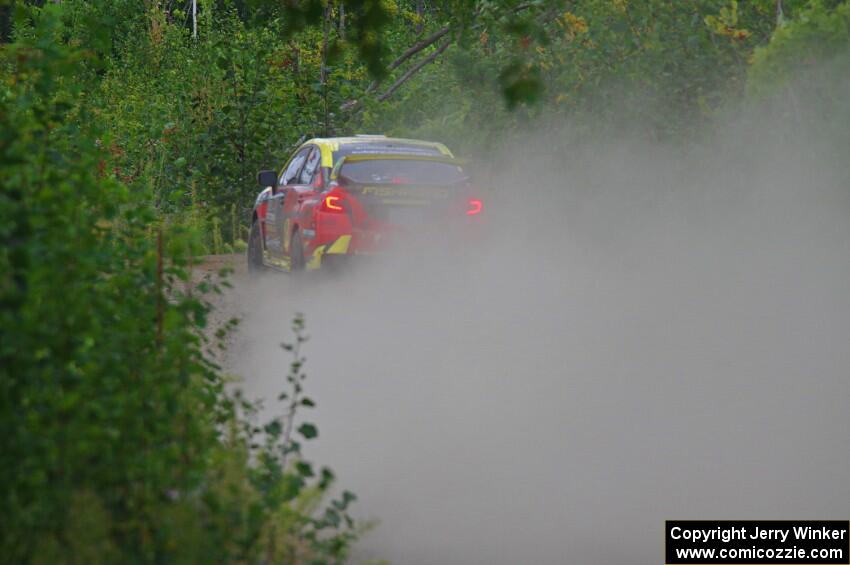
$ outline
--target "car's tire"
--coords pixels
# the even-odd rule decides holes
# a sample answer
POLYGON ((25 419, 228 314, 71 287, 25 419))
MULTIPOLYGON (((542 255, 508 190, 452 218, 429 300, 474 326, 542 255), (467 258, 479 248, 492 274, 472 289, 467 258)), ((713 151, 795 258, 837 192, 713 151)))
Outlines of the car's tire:
POLYGON ((296 272, 304 270, 305 264, 302 239, 299 231, 295 231, 292 236, 290 247, 290 272, 296 272))
POLYGON ((247 254, 248 272, 255 275, 267 270, 263 261, 263 251, 262 240, 259 221, 253 221, 249 235, 247 254))

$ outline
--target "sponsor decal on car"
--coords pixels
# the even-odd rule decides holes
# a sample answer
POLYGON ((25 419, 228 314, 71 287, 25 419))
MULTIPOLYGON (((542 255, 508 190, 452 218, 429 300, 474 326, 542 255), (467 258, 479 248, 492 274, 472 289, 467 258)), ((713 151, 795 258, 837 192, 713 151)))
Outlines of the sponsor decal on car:
POLYGON ((436 198, 445 199, 449 197, 449 189, 438 187, 394 186, 380 185, 382 186, 367 186, 362 189, 362 194, 380 197, 399 198, 436 198))

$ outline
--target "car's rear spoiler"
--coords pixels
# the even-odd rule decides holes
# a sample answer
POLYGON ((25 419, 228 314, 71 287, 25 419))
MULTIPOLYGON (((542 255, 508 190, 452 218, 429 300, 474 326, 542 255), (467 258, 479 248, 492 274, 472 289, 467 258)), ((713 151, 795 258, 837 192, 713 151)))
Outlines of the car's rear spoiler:
POLYGON ((398 153, 372 153, 368 154, 361 154, 349 155, 341 157, 332 170, 331 175, 331 180, 336 180, 342 167, 347 163, 377 160, 403 160, 424 161, 453 164, 460 166, 465 165, 467 161, 447 156, 406 154, 398 153))

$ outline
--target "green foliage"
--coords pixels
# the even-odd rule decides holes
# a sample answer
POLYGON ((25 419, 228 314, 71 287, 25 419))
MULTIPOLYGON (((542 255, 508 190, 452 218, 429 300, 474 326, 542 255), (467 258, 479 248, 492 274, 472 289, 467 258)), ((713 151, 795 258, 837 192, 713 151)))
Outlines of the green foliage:
MULTIPOLYGON (((802 132, 803 126, 821 140, 831 140, 831 147, 821 147, 821 157, 836 163, 845 162, 850 139, 850 98, 846 95, 847 78, 850 74, 850 4, 815 1, 798 11, 777 28, 769 43, 756 49, 748 75, 747 90, 751 101, 770 108, 779 123, 792 123, 802 132)), ((845 173, 850 179, 850 172, 845 173)))
POLYGON ((190 15, 180 3, 66 0, 60 3, 22 3, 3 8, 0 53, 0 420, 5 437, 0 479, 0 553, 11 562, 196 562, 341 563, 359 532, 347 511, 355 496, 346 491, 329 500, 335 476, 301 457, 301 443, 319 437, 316 425, 297 419, 316 403, 304 394, 303 319, 294 322, 283 415, 259 426, 256 406, 228 390, 224 376, 207 353, 234 325, 208 329, 209 309, 203 294, 221 289, 192 275, 198 254, 244 252, 257 170, 281 165, 302 135, 331 135, 359 130, 441 139, 463 154, 485 153, 505 135, 545 120, 568 122, 577 137, 630 127, 650 139, 687 139, 745 95, 772 102, 781 116, 831 130, 830 139, 848 139, 835 150, 842 159, 849 142, 850 110, 844 88, 850 65, 850 5, 840 1, 612 0, 518 2, 513 0, 339 0, 333 1, 201 0, 197 37, 193 37, 190 15))
MULTIPOLYGON (((110 135, 108 166, 119 179, 151 198, 158 215, 181 223, 188 214, 205 250, 219 253, 246 236, 257 170, 281 166, 300 137, 366 131, 439 139, 463 153, 485 153, 505 134, 546 116, 566 118, 578 133, 631 128, 653 139, 693 136, 723 108, 742 96, 753 49, 768 40, 778 20, 775 1, 702 0, 695 2, 592 0, 576 4, 558 0, 535 2, 443 0, 420 5, 410 0, 273 2, 227 0, 201 3, 197 38, 192 38, 188 13, 152 4, 140 14, 137 9, 119 24, 133 40, 110 40, 113 55, 91 88, 93 110, 110 135), (445 35, 407 59, 397 57, 443 28, 445 35)), ((108 22, 112 12, 83 0, 67 0, 68 14, 101 14, 108 22)), ((785 0, 783 18, 791 19, 804 9, 802 0, 785 0)), ((86 34, 97 26, 74 26, 65 35, 86 34)))
POLYGON ((59 22, 52 7, 40 15, 32 38, 12 46, 4 53, 9 71, 2 98, 2 259, 2 406, 0 417, 7 432, 2 475, 5 555, 27 555, 43 543, 56 543, 68 520, 66 511, 75 496, 96 491, 104 508, 118 516, 137 508, 132 520, 115 525, 127 545, 144 552, 142 540, 153 527, 142 518, 167 490, 191 490, 203 465, 202 454, 214 437, 210 418, 183 418, 200 406, 214 402, 216 374, 200 353, 200 340, 192 329, 205 323, 206 309, 201 302, 179 292, 179 281, 186 281, 186 257, 164 257, 147 233, 156 216, 122 185, 100 174, 104 158, 86 106, 79 103, 80 85, 69 79, 81 61, 81 54, 52 40, 59 22))
POLYGON ((558 3, 536 4, 510 18, 498 3, 481 13, 461 48, 452 52, 443 65, 429 66, 408 84, 402 97, 363 116, 363 127, 424 136, 442 130, 444 138, 463 150, 486 152, 501 135, 545 116, 548 123, 556 117, 567 118, 574 127, 597 133, 607 129, 637 128, 651 139, 692 136, 720 110, 743 94, 749 56, 756 45, 768 39, 776 23, 774 1, 738 3, 727 0, 702 0, 695 2, 591 0, 567 5, 558 3), (499 92, 514 112, 504 114, 499 92))
POLYGON ((791 78, 799 79, 801 75, 817 67, 836 63, 841 64, 840 59, 845 59, 845 64, 841 70, 832 69, 837 72, 847 71, 846 60, 850 46, 850 4, 840 4, 832 9, 822 2, 813 2, 796 17, 778 28, 768 44, 755 50, 749 76, 749 90, 753 95, 769 94, 791 78))
POLYGON ((282 165, 294 144, 306 133, 332 133, 335 126, 333 111, 350 91, 346 84, 366 74, 366 68, 353 69, 351 55, 340 58, 333 72, 327 72, 322 83, 322 33, 314 29, 303 30, 296 39, 286 39, 276 19, 261 27, 241 19, 236 8, 221 8, 210 5, 206 10, 215 10, 215 25, 200 26, 200 37, 194 41, 186 28, 170 23, 167 16, 154 7, 132 32, 139 40, 125 45, 120 56, 114 59, 104 78, 93 88, 99 119, 111 133, 110 163, 116 176, 135 189, 149 194, 160 216, 182 216, 189 209, 205 234, 204 246, 213 251, 244 237, 256 191, 256 171, 282 165))
MULTIPOLYGON (((356 534, 347 509, 353 498, 348 492, 324 506, 334 475, 323 468, 315 478, 290 435, 297 408, 313 405, 303 399, 303 358, 297 346, 289 381, 302 397, 283 422, 274 421, 261 428, 252 423, 253 406, 226 393, 224 376, 204 351, 235 325, 207 329, 209 309, 202 293, 219 290, 216 284, 195 281, 192 274, 198 247, 192 218, 170 221, 157 197, 168 190, 164 181, 145 174, 125 185, 113 168, 116 139, 98 127, 102 109, 91 103, 92 76, 75 72, 81 68, 98 68, 94 53, 56 39, 66 33, 65 6, 51 4, 27 14, 29 27, 0 52, 0 180, 0 424, 5 432, 0 479, 0 554, 13 563, 118 563, 341 562, 356 534)), ((301 319, 294 325, 298 346, 305 341, 301 319)), ((300 428, 305 439, 318 435, 315 426, 300 428)))

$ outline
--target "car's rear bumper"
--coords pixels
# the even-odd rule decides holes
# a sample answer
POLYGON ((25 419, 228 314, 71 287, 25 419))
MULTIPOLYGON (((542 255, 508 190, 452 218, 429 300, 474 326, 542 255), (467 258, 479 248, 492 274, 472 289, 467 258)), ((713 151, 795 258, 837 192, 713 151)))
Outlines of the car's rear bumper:
POLYGON ((474 245, 482 239, 483 233, 481 222, 475 221, 467 221, 450 224, 443 224, 416 230, 394 228, 361 230, 357 228, 350 233, 343 233, 316 246, 306 259, 305 268, 312 271, 321 268, 323 261, 332 257, 337 261, 342 261, 343 257, 360 256, 394 255, 416 249, 420 247, 454 245, 450 242, 464 241, 465 246, 474 245))

